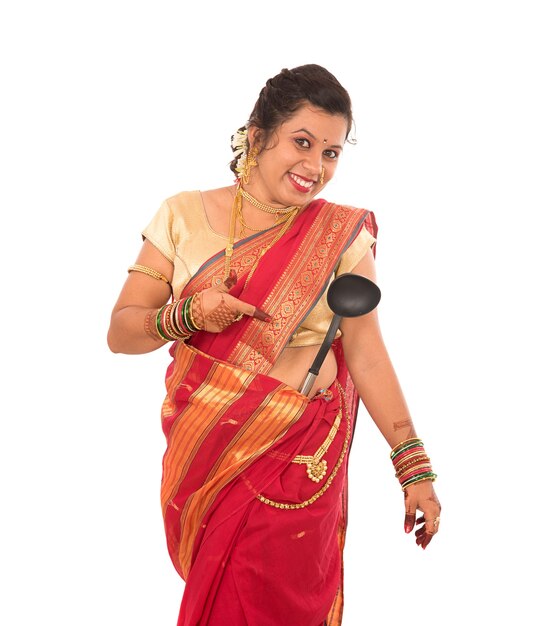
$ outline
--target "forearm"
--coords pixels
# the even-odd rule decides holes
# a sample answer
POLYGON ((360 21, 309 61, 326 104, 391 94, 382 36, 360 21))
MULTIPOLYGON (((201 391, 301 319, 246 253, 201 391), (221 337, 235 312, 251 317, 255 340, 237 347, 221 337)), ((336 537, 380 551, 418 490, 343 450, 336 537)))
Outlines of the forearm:
POLYGON ((392 448, 403 440, 416 436, 414 425, 403 393, 389 356, 386 352, 375 361, 370 363, 366 361, 348 364, 353 381, 364 405, 383 436, 392 448))
POLYGON ((134 354, 142 354, 151 352, 165 345, 166 341, 162 340, 156 331, 156 315, 158 310, 139 306, 127 306, 113 312, 107 339, 110 350, 115 353, 134 354))

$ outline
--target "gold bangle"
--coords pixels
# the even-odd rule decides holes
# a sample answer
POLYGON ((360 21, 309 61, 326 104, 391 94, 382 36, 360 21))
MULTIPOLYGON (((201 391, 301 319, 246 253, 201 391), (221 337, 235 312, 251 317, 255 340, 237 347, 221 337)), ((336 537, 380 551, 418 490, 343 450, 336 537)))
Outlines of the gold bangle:
POLYGON ((417 459, 405 464, 395 468, 396 472, 396 476, 399 476, 406 472, 410 468, 415 466, 419 466, 424 463, 431 463, 430 458, 426 456, 417 459))
POLYGON ((171 323, 179 339, 187 339, 192 336, 186 329, 182 328, 179 318, 180 313, 179 308, 182 300, 176 300, 171 312, 171 323))
POLYGON ((195 292, 191 297, 191 299, 188 308, 189 317, 191 322, 191 324, 196 330, 197 331, 201 330, 195 321, 193 315, 193 307, 194 299, 198 292, 195 292))
POLYGON ((424 449, 422 451, 415 454, 407 455, 393 466, 397 472, 402 467, 407 464, 421 461, 425 458, 428 458, 428 456, 424 449))
POLYGON ((430 462, 426 462, 418 465, 407 468, 400 472, 395 474, 395 477, 401 480, 401 479, 405 474, 405 476, 411 472, 411 471, 415 471, 421 469, 428 470, 428 469, 432 470, 432 466, 430 462))
POLYGON ((413 442, 417 442, 419 445, 423 445, 422 439, 415 437, 414 438, 410 438, 403 441, 394 446, 390 452, 390 458, 394 451, 395 451, 406 444, 409 444, 413 442))
POLYGON ((165 282, 170 285, 169 281, 163 274, 152 268, 137 264, 133 264, 128 269, 128 273, 135 271, 143 273, 156 279, 161 280, 165 282))

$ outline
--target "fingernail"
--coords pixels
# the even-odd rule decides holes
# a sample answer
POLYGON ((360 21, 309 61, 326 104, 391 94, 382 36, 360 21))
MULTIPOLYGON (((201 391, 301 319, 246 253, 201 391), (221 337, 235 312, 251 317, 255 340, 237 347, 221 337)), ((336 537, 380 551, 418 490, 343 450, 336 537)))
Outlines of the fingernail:
POLYGON ((406 533, 410 533, 412 530, 412 526, 406 525, 405 525, 404 529, 406 533))
POLYGON ((268 323, 271 322, 271 318, 268 314, 261 310, 257 308, 256 309, 254 313, 254 317, 268 323))

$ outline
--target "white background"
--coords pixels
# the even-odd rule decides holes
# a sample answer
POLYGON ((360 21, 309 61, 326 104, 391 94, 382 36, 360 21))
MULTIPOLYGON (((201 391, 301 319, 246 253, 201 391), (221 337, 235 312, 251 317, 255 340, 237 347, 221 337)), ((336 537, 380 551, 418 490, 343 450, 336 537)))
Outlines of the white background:
POLYGON ((37 2, 19 0, 0 9, 1 106, 2 312, 1 515, 2 625, 174 626, 183 588, 165 550, 158 491, 164 442, 158 422, 167 352, 134 357, 110 354, 105 339, 111 309, 140 245, 140 233, 164 198, 180 191, 231 184, 229 135, 245 121, 265 80, 284 68, 316 61, 334 73, 353 96, 358 145, 346 147, 336 178, 323 194, 325 198, 374 210, 380 227, 377 261, 382 328, 416 424, 440 476, 436 485, 443 508, 440 534, 424 553, 402 530, 404 511, 385 443, 362 408, 352 450, 344 625, 460 624, 547 623, 545 574, 548 557, 548 422, 548 232, 550 143, 549 24, 544 2, 473 1, 288 2, 64 1, 37 2))

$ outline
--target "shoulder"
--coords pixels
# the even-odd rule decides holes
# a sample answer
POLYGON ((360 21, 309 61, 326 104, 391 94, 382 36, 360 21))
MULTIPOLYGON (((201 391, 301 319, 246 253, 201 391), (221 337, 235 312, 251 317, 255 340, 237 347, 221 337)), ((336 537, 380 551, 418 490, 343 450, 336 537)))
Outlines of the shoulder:
POLYGON ((362 224, 375 240, 377 236, 378 228, 374 212, 369 209, 361 208, 350 205, 324 201, 326 202, 326 208, 334 215, 340 214, 340 215, 344 214, 347 218, 362 224))
POLYGON ((200 224, 202 216, 200 191, 184 191, 169 197, 163 201, 155 214, 149 223, 141 233, 143 238, 153 243, 168 259, 173 260, 181 241, 189 233, 193 232, 200 224))
POLYGON ((202 192, 198 190, 191 191, 182 191, 167 198, 163 202, 157 214, 159 218, 168 223, 176 236, 179 233, 192 232, 204 226, 205 218, 204 207, 202 197, 202 192))
POLYGON ((200 208, 202 203, 201 196, 201 192, 197 189, 192 191, 182 191, 167 198, 163 201, 162 205, 174 215, 182 214, 183 215, 190 210, 200 208))
POLYGON ((337 275, 351 271, 356 265, 367 253, 369 249, 375 254, 376 248, 378 228, 373 210, 342 204, 334 204, 334 211, 344 213, 347 219, 356 224, 356 228, 348 246, 342 257, 337 270, 337 275))
POLYGON ((371 210, 365 208, 357 207, 353 205, 324 200, 325 199, 319 199, 320 202, 324 203, 325 210, 331 211, 332 213, 344 212, 359 219, 362 217, 366 220, 369 216, 374 214, 371 210))

